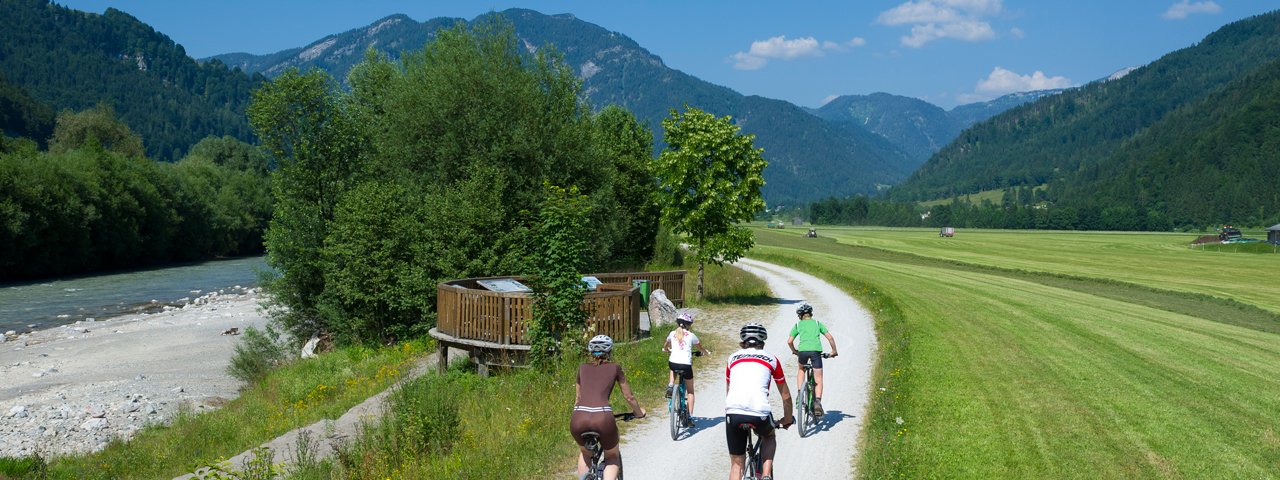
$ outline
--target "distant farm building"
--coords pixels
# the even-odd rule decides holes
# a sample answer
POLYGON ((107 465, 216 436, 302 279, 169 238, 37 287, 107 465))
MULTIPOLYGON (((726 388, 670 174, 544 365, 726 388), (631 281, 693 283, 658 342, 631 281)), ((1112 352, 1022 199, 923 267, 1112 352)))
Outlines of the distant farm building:
POLYGON ((1267 230, 1268 242, 1275 244, 1280 244, 1280 224, 1271 226, 1267 230))

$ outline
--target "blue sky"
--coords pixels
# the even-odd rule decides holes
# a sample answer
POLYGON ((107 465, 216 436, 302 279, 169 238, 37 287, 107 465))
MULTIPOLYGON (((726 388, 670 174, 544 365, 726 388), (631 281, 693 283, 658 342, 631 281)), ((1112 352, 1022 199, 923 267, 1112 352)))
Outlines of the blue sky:
POLYGON ((1013 92, 1084 84, 1127 67, 1143 65, 1171 51, 1190 46, 1227 23, 1280 8, 1276 0, 1128 0, 1020 1, 1013 0, 807 1, 791 2, 747 1, 473 1, 453 0, 419 1, 369 0, 357 2, 325 0, 302 1, 242 0, 200 1, 120 0, 60 0, 58 4, 99 14, 109 6, 125 11, 165 33, 197 58, 228 52, 268 53, 305 45, 331 34, 362 27, 390 14, 403 13, 419 21, 442 16, 470 19, 489 11, 521 6, 549 14, 571 13, 581 19, 627 35, 677 69, 746 94, 786 100, 802 106, 817 107, 836 95, 884 92, 920 98, 946 108, 1013 92))

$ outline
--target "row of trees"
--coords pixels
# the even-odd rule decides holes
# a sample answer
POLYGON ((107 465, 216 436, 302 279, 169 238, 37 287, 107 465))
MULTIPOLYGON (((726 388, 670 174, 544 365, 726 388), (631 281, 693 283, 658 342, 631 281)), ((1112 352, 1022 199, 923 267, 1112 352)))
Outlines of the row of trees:
POLYGON ((461 277, 532 272, 540 237, 540 214, 550 188, 576 188, 575 200, 560 201, 582 211, 588 224, 580 267, 585 271, 640 266, 651 257, 658 220, 650 164, 651 133, 628 112, 613 107, 594 114, 580 98, 578 81, 572 70, 545 50, 528 57, 507 24, 486 22, 472 31, 461 26, 441 31, 424 50, 405 54, 399 63, 372 52, 348 76, 349 92, 320 70, 287 72, 257 91, 249 110, 250 123, 279 165, 275 178, 276 213, 266 236, 269 263, 282 273, 268 286, 283 309, 278 318, 296 336, 328 331, 343 341, 371 341, 422 334, 431 324, 438 281, 461 277))
POLYGON ((175 164, 153 162, 144 156, 143 142, 106 107, 101 106, 81 112, 59 114, 48 151, 41 151, 34 140, 0 136, 0 281, 140 266, 261 252, 261 236, 272 210, 265 154, 236 139, 211 137, 198 144, 186 158, 175 164))
POLYGON ((440 31, 425 48, 394 61, 371 50, 347 77, 347 91, 321 70, 286 72, 257 91, 249 110, 250 123, 279 166, 273 181, 277 207, 266 236, 268 260, 281 274, 267 286, 280 306, 276 318, 296 337, 326 331, 342 342, 384 341, 423 334, 433 323, 437 283, 460 277, 526 274, 538 293, 532 332, 536 359, 557 357, 582 327, 580 272, 640 268, 654 257, 662 204, 671 233, 688 235, 700 264, 737 259, 751 244, 750 234, 734 225, 764 206, 759 194, 765 162, 749 136, 740 136, 730 120, 691 109, 664 122, 668 147, 656 163, 651 156, 653 134, 627 110, 612 106, 594 113, 583 99, 579 78, 551 48, 529 55, 507 22, 496 16, 487 21, 440 31))

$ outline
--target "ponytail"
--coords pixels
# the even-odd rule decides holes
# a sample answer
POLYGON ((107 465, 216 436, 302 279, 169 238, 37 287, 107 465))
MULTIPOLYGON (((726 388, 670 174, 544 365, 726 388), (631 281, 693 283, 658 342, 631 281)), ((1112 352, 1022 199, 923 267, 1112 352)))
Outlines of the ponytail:
POLYGON ((678 343, 682 346, 684 345, 684 338, 688 335, 688 331, 683 324, 682 326, 678 321, 677 325, 677 329, 675 333, 675 338, 678 343))

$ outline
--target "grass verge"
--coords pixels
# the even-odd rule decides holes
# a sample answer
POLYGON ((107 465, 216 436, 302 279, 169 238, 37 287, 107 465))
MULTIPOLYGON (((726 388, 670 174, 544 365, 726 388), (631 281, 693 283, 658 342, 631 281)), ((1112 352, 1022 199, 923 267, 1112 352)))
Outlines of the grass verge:
MULTIPOLYGON (((1149 306, 1121 295, 1102 295, 1113 285, 1102 281, 1099 289, 1071 288, 1051 272, 1033 274, 957 264, 953 260, 884 253, 873 249, 840 249, 804 239, 769 241, 766 231, 754 256, 813 272, 857 296, 875 316, 881 351, 873 379, 873 398, 859 474, 867 478, 1273 478, 1280 469, 1280 442, 1274 420, 1279 413, 1280 339, 1275 333, 1149 306)), ((1216 299, 1188 298, 1189 309, 1213 308, 1216 299)))
POLYGON ((184 409, 167 425, 152 426, 139 431, 129 442, 113 441, 103 451, 87 455, 53 458, 33 476, 6 467, 23 460, 0 459, 0 474, 22 477, 84 479, 169 478, 189 472, 200 466, 212 465, 295 428, 327 418, 337 418, 353 406, 391 385, 431 346, 421 340, 396 346, 377 349, 357 347, 343 349, 308 360, 294 362, 273 371, 266 378, 220 409, 198 415, 184 409))

